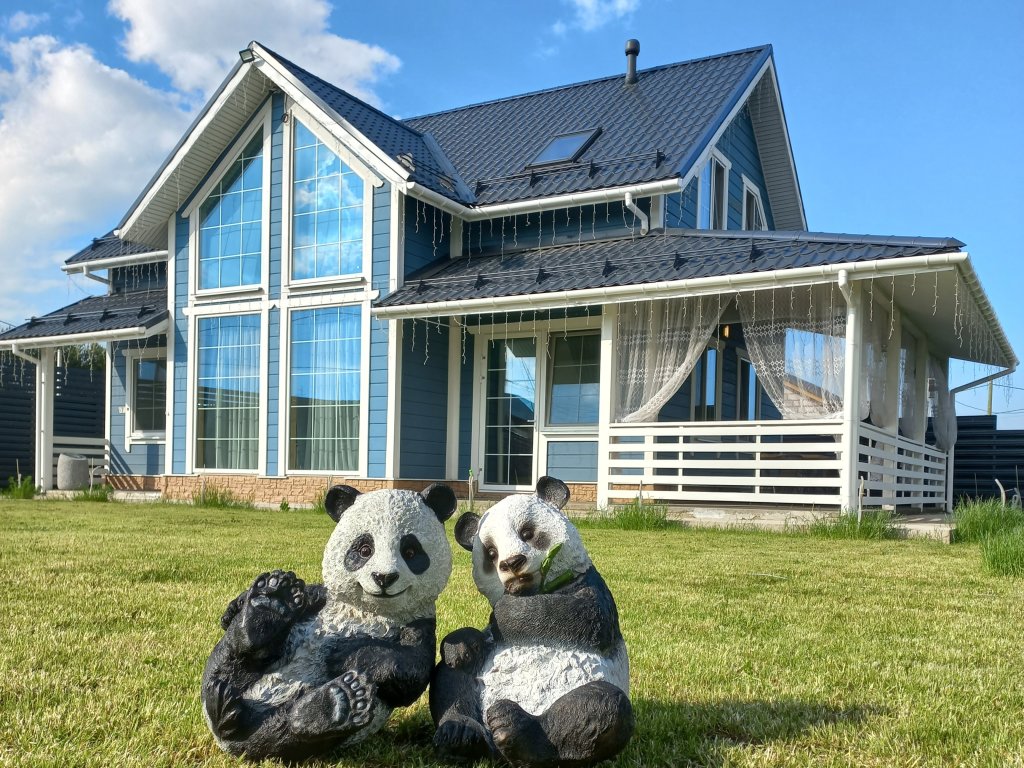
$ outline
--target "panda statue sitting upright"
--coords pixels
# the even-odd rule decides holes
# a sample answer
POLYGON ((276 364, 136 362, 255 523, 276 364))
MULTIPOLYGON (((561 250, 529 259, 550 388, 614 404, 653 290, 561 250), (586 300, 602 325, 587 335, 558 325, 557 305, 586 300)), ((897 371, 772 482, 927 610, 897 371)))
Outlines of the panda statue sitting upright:
POLYGON ((489 756, 526 766, 586 766, 615 756, 626 746, 634 729, 634 716, 628 696, 629 662, 612 595, 590 559, 577 530, 561 510, 570 496, 565 483, 545 476, 537 483, 536 494, 508 496, 479 517, 467 512, 456 522, 455 536, 459 544, 472 552, 474 582, 493 607, 490 622, 483 631, 467 627, 451 633, 441 642, 441 658, 430 686, 430 708, 437 728, 433 742, 441 757, 466 761, 489 756))
POLYGON ((451 574, 451 550, 442 524, 456 510, 456 496, 447 485, 433 484, 422 492, 386 489, 365 494, 345 485, 332 487, 325 498, 326 509, 337 524, 324 550, 322 585, 306 585, 291 572, 276 571, 260 575, 250 588, 232 601, 221 620, 225 633, 213 650, 204 669, 201 692, 205 718, 219 746, 231 754, 256 761, 271 757, 294 761, 327 754, 338 747, 358 742, 381 728, 395 707, 410 705, 427 689, 435 659, 435 602, 451 574))

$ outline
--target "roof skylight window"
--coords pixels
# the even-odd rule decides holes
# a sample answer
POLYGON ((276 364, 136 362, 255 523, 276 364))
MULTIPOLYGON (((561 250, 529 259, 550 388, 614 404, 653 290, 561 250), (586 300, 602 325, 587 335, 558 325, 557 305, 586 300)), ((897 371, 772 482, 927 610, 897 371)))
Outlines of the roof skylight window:
POLYGON ((528 165, 536 166, 567 162, 572 162, 578 159, 594 140, 600 132, 599 128, 558 135, 552 138, 528 165))

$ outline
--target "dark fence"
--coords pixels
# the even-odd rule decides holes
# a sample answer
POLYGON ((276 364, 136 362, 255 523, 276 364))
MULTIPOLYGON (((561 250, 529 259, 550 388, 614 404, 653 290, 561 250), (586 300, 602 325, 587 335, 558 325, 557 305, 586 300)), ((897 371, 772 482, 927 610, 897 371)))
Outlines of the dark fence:
MULTIPOLYGON (((23 476, 32 475, 35 462, 35 367, 20 361, 0 362, 0 485, 5 486, 9 477, 14 477, 19 468, 23 476)), ((54 434, 63 437, 103 437, 105 416, 104 371, 60 367, 55 371, 54 434)))
POLYGON ((958 416, 958 435, 954 453, 954 473, 953 482, 954 498, 968 497, 973 499, 999 497, 999 489, 995 482, 997 477, 1007 491, 1017 487, 1024 494, 1024 430, 997 430, 997 416, 958 416))

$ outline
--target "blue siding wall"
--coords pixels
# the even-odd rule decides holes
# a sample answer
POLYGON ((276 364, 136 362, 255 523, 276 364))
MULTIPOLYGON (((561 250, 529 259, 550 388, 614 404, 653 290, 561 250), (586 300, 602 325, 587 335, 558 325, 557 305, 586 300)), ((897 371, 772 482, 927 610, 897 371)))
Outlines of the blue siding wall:
MULTIPOLYGON (((282 267, 283 173, 283 126, 284 98, 282 94, 275 94, 271 105, 271 142, 269 220, 269 297, 271 301, 279 299, 281 295, 282 267)), ((266 363, 268 368, 267 411, 267 441, 266 474, 271 477, 281 474, 278 445, 280 410, 280 379, 281 311, 273 307, 269 312, 266 363)))
POLYGON ((697 222, 697 210, 698 182, 694 178, 683 191, 666 196, 665 208, 666 224, 670 227, 686 228, 691 229, 696 228, 697 222))
POLYGON ((188 321, 183 312, 187 304, 188 290, 188 220, 178 215, 175 224, 175 304, 173 333, 174 341, 173 387, 174 393, 171 446, 172 446, 172 471, 176 474, 184 474, 186 470, 185 458, 186 448, 186 402, 188 385, 186 368, 188 359, 188 321))
POLYGON ((447 326, 431 323, 404 321, 403 326, 401 417, 400 442, 400 477, 407 479, 439 480, 445 478, 446 460, 448 353, 449 330, 447 326))
POLYGON ((724 132, 716 147, 731 163, 729 183, 728 222, 728 229, 742 229, 743 187, 741 173, 757 186, 760 191, 768 228, 775 229, 769 202, 755 136, 748 109, 744 108, 724 132))
POLYGON ((266 474, 273 477, 282 474, 279 459, 279 454, 280 388, 279 378, 281 310, 273 307, 268 314, 268 324, 269 340, 266 358, 268 369, 267 412, 267 453, 266 474))
POLYGON ((436 261, 448 258, 450 253, 451 216, 427 204, 412 198, 405 198, 405 208, 404 237, 405 241, 404 258, 404 277, 436 261))
MULTIPOLYGON (((371 318, 369 322, 370 341, 369 382, 368 402, 369 406, 368 425, 368 458, 367 475, 371 478, 383 478, 386 472, 388 385, 388 323, 371 318)), ((382 297, 388 294, 390 271, 390 185, 385 183, 373 191, 372 287, 381 292, 382 297)))
POLYGON ((547 450, 547 474, 567 482, 597 482, 598 445, 596 441, 563 441, 549 443, 547 450))
MULTIPOLYGON (((129 374, 125 352, 138 346, 135 342, 112 345, 111 405, 109 417, 110 425, 110 466, 112 471, 119 474, 140 475, 155 475, 164 473, 164 453, 165 447, 163 443, 135 443, 126 451, 125 438, 127 426, 127 415, 122 412, 122 406, 127 405, 127 381, 129 374)), ((166 346, 166 337, 158 337, 143 344, 144 349, 166 346)))
MULTIPOLYGON (((460 369, 459 439, 457 479, 468 480, 468 472, 471 463, 472 419, 473 387, 473 375, 475 348, 475 337, 467 332, 465 336, 463 359, 460 369)), ((474 472, 479 475, 475 467, 474 472)))

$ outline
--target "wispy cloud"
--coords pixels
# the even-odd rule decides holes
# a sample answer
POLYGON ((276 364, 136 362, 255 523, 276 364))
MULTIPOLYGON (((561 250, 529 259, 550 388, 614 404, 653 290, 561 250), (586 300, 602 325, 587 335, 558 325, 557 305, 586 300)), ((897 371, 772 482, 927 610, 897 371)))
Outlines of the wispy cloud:
POLYGON ((7 28, 11 33, 19 34, 33 29, 41 24, 46 23, 49 19, 49 14, 46 13, 34 14, 18 11, 9 17, 6 21, 7 28))
POLYGON ((575 24, 585 31, 592 31, 611 21, 623 18, 631 14, 638 8, 640 0, 569 0, 569 4, 573 7, 575 24))

